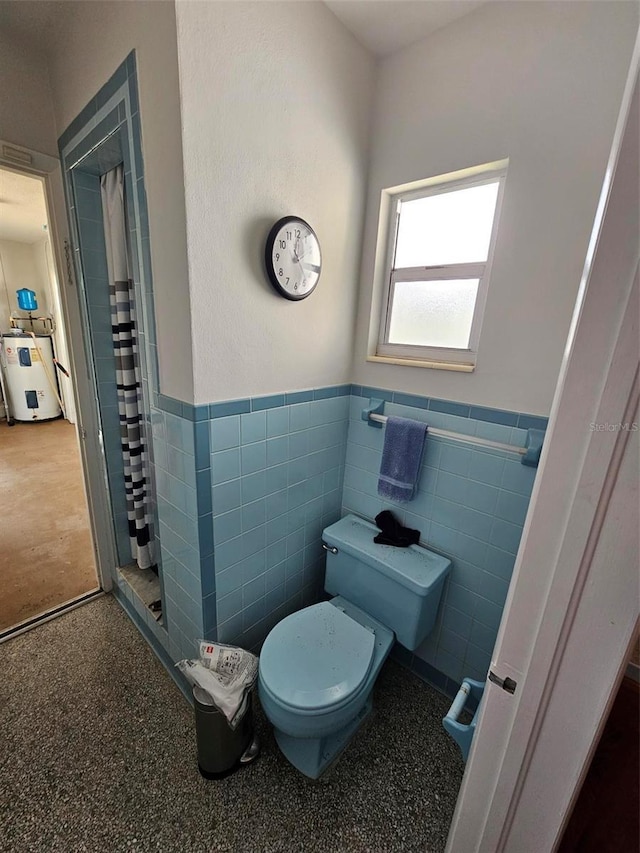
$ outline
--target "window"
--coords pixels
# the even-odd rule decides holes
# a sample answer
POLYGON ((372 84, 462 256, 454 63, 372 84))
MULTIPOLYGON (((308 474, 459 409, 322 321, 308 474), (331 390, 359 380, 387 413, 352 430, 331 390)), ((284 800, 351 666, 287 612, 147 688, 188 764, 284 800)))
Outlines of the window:
POLYGON ((387 263, 384 272, 385 288, 377 356, 399 359, 471 365, 475 363, 503 186, 506 172, 506 161, 383 193, 389 217, 387 263))

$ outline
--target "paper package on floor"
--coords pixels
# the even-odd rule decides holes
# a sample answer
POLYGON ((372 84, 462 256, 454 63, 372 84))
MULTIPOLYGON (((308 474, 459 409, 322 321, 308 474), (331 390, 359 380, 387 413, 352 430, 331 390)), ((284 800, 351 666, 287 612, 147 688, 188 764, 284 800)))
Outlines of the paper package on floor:
POLYGON ((240 648, 199 639, 199 660, 182 660, 176 664, 191 685, 204 691, 213 703, 225 716, 231 728, 235 728, 244 715, 248 702, 248 693, 255 683, 258 670, 258 658, 253 654, 240 648))

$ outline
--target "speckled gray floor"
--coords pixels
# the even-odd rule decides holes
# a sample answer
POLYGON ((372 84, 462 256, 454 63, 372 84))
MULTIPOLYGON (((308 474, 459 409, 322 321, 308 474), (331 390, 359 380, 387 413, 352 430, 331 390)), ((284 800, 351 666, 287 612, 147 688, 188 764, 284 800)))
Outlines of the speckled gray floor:
POLYGON ((443 851, 463 769, 457 748, 440 727, 449 702, 392 661, 386 664, 375 690, 374 713, 327 778, 316 783, 301 776, 280 755, 262 714, 256 714, 264 749, 257 762, 222 781, 203 781, 196 767, 194 726, 190 707, 113 598, 105 597, 0 646, 0 851, 28 851, 166 851, 185 853, 300 851, 306 853, 341 851, 443 851))

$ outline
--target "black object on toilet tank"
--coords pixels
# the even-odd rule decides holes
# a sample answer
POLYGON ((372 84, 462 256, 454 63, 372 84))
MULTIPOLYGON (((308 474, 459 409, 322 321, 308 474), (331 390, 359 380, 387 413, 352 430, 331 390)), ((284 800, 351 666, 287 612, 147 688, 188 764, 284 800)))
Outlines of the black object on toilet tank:
POLYGON ((420 531, 403 526, 395 517, 390 510, 384 510, 375 517, 375 522, 381 532, 374 537, 374 543, 406 548, 419 543, 420 537, 420 531))

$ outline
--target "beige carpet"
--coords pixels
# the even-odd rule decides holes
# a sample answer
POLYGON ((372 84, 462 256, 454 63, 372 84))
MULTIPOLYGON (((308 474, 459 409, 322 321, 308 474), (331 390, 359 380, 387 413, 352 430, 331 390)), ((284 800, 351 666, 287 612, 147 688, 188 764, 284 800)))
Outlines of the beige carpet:
POLYGON ((79 596, 98 588, 86 503, 74 426, 63 420, 8 426, 4 420, 0 422, 0 632, 79 596))

